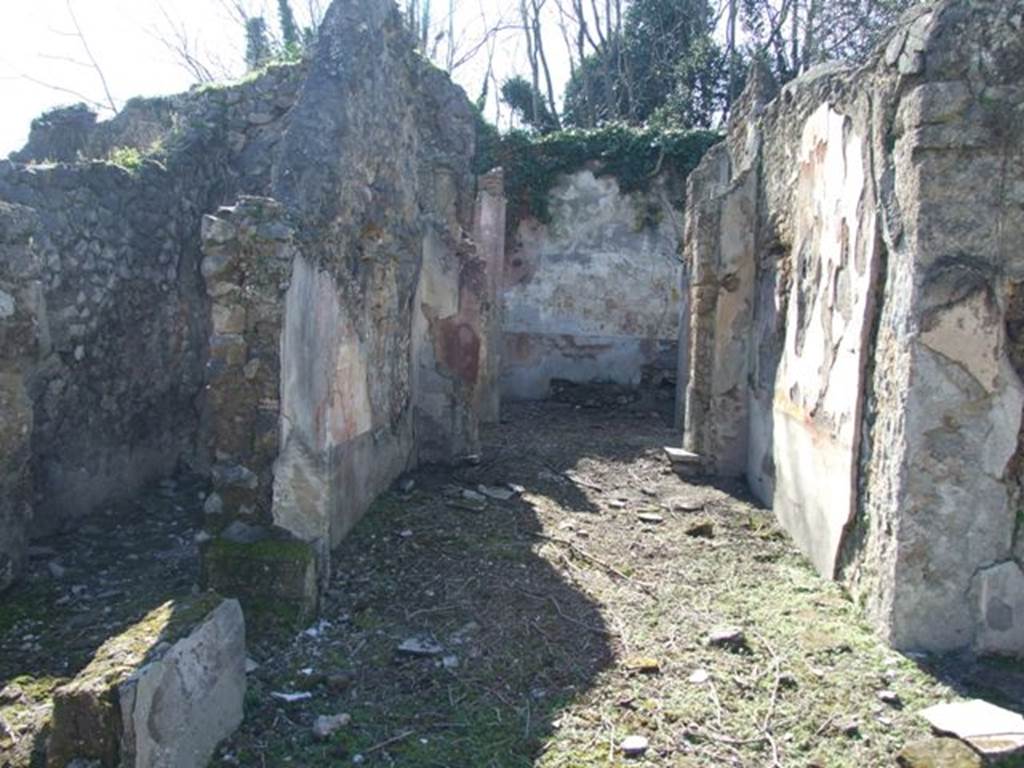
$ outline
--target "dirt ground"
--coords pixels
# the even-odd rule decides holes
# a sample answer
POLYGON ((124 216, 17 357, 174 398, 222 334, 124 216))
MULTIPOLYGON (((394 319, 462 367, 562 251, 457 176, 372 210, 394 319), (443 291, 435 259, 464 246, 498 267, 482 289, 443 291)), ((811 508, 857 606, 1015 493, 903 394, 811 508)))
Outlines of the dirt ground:
POLYGON ((57 536, 33 546, 27 577, 0 598, 0 768, 42 765, 52 691, 86 666, 103 641, 125 630, 165 601, 191 593, 198 578, 198 553, 194 538, 198 530, 202 482, 195 479, 163 482, 138 500, 112 506, 102 514, 84 522, 75 532, 57 536))
MULTIPOLYGON (((571 395, 566 402, 507 407, 503 424, 488 428, 482 462, 457 469, 427 467, 409 476, 383 497, 334 556, 334 575, 320 622, 296 636, 252 643, 246 722, 215 758, 214 765, 267 766, 556 767, 581 766, 889 766, 904 743, 928 735, 916 712, 926 706, 970 693, 1019 710, 1024 702, 1024 673, 1016 665, 897 655, 878 641, 842 590, 818 578, 778 529, 771 515, 745 499, 743 488, 687 483, 671 471, 660 449, 676 439, 665 414, 623 399, 571 395), (322 740, 314 735, 315 718, 345 713, 352 721, 322 740), (620 747, 630 735, 648 740, 644 755, 627 759, 620 747), (415 639, 417 654, 399 648, 415 639)), ((169 596, 189 591, 194 580, 196 486, 181 482, 155 490, 113 537, 107 534, 47 541, 57 555, 36 560, 32 577, 0 606, 0 716, 15 733, 0 764, 20 765, 10 744, 37 742, 49 688, 81 667, 103 637, 169 596), (57 578, 49 571, 53 560, 66 570, 57 578)))

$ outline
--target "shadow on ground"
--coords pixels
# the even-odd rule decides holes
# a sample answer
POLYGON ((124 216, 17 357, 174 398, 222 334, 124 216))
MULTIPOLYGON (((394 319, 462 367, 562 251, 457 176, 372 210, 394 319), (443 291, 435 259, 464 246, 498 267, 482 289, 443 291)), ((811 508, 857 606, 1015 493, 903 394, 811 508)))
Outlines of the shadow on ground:
MULTIPOLYGON (((508 407, 508 422, 487 429, 483 463, 457 468, 424 467, 383 496, 337 552, 320 622, 298 634, 250 642, 250 656, 260 665, 249 676, 245 722, 212 764, 262 767, 341 765, 477 768, 613 766, 825 766, 835 768, 892 765, 904 744, 929 736, 919 710, 960 695, 979 696, 1018 710, 1024 689, 1020 665, 951 658, 910 659, 885 648, 848 595, 817 576, 765 512, 733 485, 683 481, 668 466, 660 448, 675 439, 668 414, 630 403, 586 401, 508 407), (650 747, 640 759, 625 761, 620 746, 629 734, 646 738, 650 747), (352 720, 321 739, 313 732, 318 717, 343 714, 352 720), (718 645, 711 640, 724 627, 740 638, 718 645)), ((199 490, 180 483, 150 493, 131 515, 109 516, 49 544, 57 551, 35 562, 31 578, 0 604, 0 717, 33 711, 56 682, 82 668, 102 641, 168 598, 189 591, 195 579, 192 510, 199 490)))
POLYGON ((0 599, 0 767, 42 766, 52 691, 84 668, 107 639, 116 636, 167 601, 190 594, 197 577, 197 551, 194 540, 198 520, 200 480, 195 478, 164 482, 148 490, 137 500, 111 505, 104 513, 82 521, 79 529, 34 543, 27 575, 0 599))
MULTIPOLYGON (((613 564, 600 562, 540 518, 551 511, 585 521, 604 512, 588 497, 607 481, 597 470, 628 466, 640 455, 660 450, 666 429, 649 430, 652 418, 668 423, 668 415, 642 411, 621 416, 608 431, 594 419, 581 419, 575 405, 513 408, 514 427, 496 426, 487 430, 483 463, 461 468, 425 467, 405 479, 412 489, 385 494, 334 556, 335 573, 320 626, 296 638, 284 653, 272 646, 252 649, 262 666, 250 679, 249 709, 243 730, 224 751, 227 761, 243 765, 337 765, 341 759, 369 765, 450 766, 531 766, 558 728, 561 711, 586 693, 616 661, 618 632, 604 620, 601 609, 570 576, 576 570, 598 568, 629 585, 630 577, 613 564), (328 740, 318 742, 311 729, 317 715, 351 714, 352 724, 328 740), (404 652, 400 647, 412 639, 429 648, 421 656, 404 652), (303 694, 312 697, 289 704, 273 694, 303 694), (487 497, 512 488, 516 495, 507 499, 487 497), (635 425, 635 436, 617 431, 635 425)), ((607 743, 595 746, 604 755, 607 743)))

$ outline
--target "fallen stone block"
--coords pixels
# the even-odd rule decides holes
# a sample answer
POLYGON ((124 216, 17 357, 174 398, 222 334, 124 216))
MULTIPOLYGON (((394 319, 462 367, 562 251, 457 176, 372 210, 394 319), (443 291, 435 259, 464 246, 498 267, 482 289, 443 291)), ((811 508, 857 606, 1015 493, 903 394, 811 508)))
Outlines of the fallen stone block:
POLYGON ((662 450, 676 472, 685 476, 702 475, 711 471, 712 465, 704 456, 678 448, 666 446, 662 450))
POLYGON ((897 756, 897 763, 900 768, 983 768, 984 764, 980 756, 962 742, 951 738, 929 738, 906 745, 897 756))
POLYGON ((685 465, 698 466, 702 464, 702 457, 697 454, 678 448, 667 446, 663 448, 666 456, 673 465, 685 465))
POLYGON ((986 757, 993 758, 1008 755, 1024 749, 1024 716, 981 700, 974 700, 942 704, 923 710, 920 714, 938 733, 953 735, 965 742, 986 757))
POLYGON ((97 652, 92 662, 73 680, 55 691, 46 765, 50 768, 64 768, 75 761, 94 761, 104 768, 201 768, 207 764, 219 742, 230 736, 242 721, 245 687, 245 623, 239 603, 211 593, 163 604, 125 632, 107 641, 97 652))

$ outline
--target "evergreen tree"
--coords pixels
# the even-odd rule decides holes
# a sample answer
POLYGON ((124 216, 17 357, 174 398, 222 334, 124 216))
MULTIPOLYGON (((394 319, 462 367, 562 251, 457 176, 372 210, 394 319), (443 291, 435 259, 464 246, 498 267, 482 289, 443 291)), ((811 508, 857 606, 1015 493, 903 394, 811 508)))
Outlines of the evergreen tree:
POLYGON ((505 81, 501 88, 501 100, 510 106, 522 123, 541 133, 547 133, 558 129, 558 122, 549 110, 543 97, 533 86, 530 82, 520 76, 515 76, 505 81))
POLYGON ((278 0, 278 15, 282 38, 282 42, 286 52, 298 50, 301 46, 301 42, 299 30, 289 0, 278 0))
POLYGON ((248 18, 245 23, 246 41, 246 63, 249 70, 255 70, 267 64, 273 57, 273 51, 270 42, 266 22, 261 16, 248 18))

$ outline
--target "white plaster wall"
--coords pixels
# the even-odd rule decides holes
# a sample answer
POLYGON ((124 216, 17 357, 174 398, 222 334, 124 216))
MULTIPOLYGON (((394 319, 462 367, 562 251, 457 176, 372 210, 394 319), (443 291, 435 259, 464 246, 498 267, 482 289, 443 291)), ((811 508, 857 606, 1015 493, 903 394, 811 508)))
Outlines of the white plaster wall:
POLYGON ((343 313, 335 280, 326 272, 318 269, 300 255, 294 261, 292 280, 287 295, 281 355, 281 453, 275 468, 274 523, 307 540, 330 539, 335 497, 330 467, 332 451, 372 430, 372 412, 368 392, 366 355, 348 317, 343 313))
MULTIPOLYGON (((578 381, 604 380, 626 385, 638 385, 642 366, 655 360, 662 350, 656 342, 675 346, 684 299, 680 243, 683 214, 671 208, 661 180, 652 183, 651 192, 622 194, 615 179, 584 170, 565 177, 549 192, 551 220, 547 225, 529 218, 521 223, 505 260, 502 395, 511 399, 544 397, 552 377, 578 381)), ((670 371, 675 366, 673 354, 668 363, 670 371)))
POLYGON ((823 574, 833 575, 843 532, 855 513, 856 474, 865 356, 869 353, 867 320, 872 307, 872 279, 876 268, 874 204, 866 204, 867 190, 863 141, 847 118, 823 103, 804 124, 796 169, 795 226, 785 345, 777 376, 773 408, 776 481, 773 508, 782 523, 823 574))

